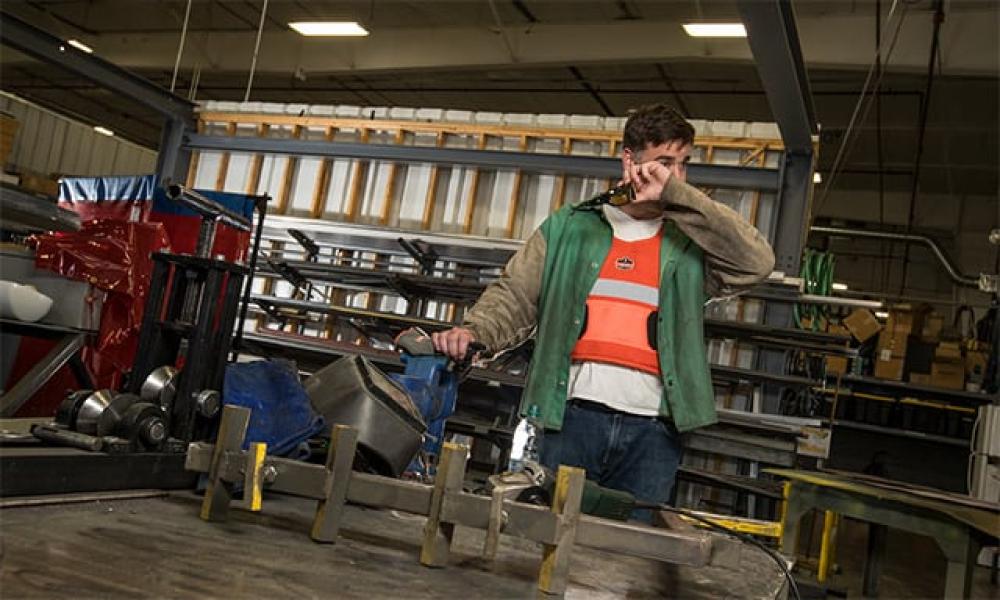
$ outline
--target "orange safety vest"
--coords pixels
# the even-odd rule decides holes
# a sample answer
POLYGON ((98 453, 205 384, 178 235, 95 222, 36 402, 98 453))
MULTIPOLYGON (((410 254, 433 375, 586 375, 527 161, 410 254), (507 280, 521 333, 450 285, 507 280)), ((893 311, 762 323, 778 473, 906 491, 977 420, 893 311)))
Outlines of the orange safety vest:
POLYGON ((656 347, 656 323, 659 294, 661 232, 649 238, 630 242, 615 237, 598 277, 587 299, 585 320, 582 332, 571 354, 571 360, 578 362, 599 362, 623 366, 659 375, 660 369, 656 347))

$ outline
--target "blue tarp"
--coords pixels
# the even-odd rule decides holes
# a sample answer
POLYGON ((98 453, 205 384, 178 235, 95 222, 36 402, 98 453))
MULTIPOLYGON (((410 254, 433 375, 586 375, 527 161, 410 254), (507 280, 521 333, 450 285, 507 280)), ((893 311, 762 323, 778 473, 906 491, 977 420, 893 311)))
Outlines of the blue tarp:
MULTIPOLYGON (((76 177, 60 179, 59 202, 153 201, 152 210, 157 213, 184 216, 199 216, 195 212, 171 200, 167 196, 156 175, 139 176, 76 177)), ((253 218, 254 201, 243 194, 203 190, 195 190, 201 194, 248 218, 253 218)))
POLYGON ((224 404, 250 408, 252 412, 244 445, 245 450, 251 442, 265 442, 268 446, 267 451, 268 455, 285 455, 295 452, 301 443, 322 430, 324 425, 323 418, 314 411, 293 362, 282 360, 262 360, 253 362, 229 364, 226 370, 222 396, 224 404))
POLYGON ((154 175, 141 176, 74 177, 61 179, 59 187, 59 202, 114 201, 137 201, 150 200, 154 195, 154 191, 158 185, 158 178, 154 175))

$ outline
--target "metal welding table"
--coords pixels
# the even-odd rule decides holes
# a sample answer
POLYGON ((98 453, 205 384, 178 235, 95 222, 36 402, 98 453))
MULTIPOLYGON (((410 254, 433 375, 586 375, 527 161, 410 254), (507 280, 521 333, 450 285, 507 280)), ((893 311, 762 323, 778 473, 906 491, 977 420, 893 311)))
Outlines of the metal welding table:
MULTIPOLYGON (((799 536, 801 518, 812 509, 826 510, 872 524, 871 535, 875 538, 881 537, 880 527, 891 527, 930 537, 936 541, 947 560, 945 598, 968 598, 978 553, 985 541, 1000 538, 1000 504, 986 502, 955 494, 917 487, 868 476, 838 472, 816 472, 768 468, 766 471, 789 480, 782 541, 783 552, 794 557, 799 536)), ((876 595, 882 544, 870 543, 865 566, 864 587, 866 597, 876 595)))

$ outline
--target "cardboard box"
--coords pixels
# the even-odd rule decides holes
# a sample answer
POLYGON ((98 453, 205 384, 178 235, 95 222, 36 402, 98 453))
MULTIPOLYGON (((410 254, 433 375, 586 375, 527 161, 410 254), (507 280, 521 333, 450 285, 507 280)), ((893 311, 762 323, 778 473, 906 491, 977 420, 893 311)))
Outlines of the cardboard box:
POLYGON ((936 313, 925 317, 920 337, 926 341, 939 341, 944 325, 944 316, 936 313))
POLYGON ((902 304, 891 308, 885 328, 880 332, 876 350, 878 360, 888 360, 892 358, 905 358, 910 336, 915 332, 920 333, 924 317, 930 310, 930 306, 921 304, 916 305, 902 304))
POLYGON ((871 311, 863 308, 857 308, 841 321, 853 337, 859 342, 864 342, 880 332, 882 330, 882 326, 871 311))
POLYGON ((934 354, 935 361, 948 361, 959 362, 963 360, 961 346, 960 342, 948 341, 950 342, 941 342, 938 344, 934 354))
POLYGON ((825 359, 826 371, 827 375, 843 375, 847 373, 848 369, 848 360, 846 357, 832 356, 827 356, 825 359))
POLYGON ((931 381, 932 386, 948 389, 960 390, 964 389, 965 377, 965 366, 963 362, 952 362, 954 361, 940 362, 935 361, 932 366, 931 381))
POLYGON ((932 384, 932 378, 931 374, 927 373, 921 373, 911 372, 909 375, 909 381, 914 384, 919 385, 926 385, 928 386, 932 384))
POLYGON ((889 315, 885 329, 895 332, 902 331, 921 333, 925 317, 931 312, 931 306, 924 304, 899 304, 891 307, 889 311, 889 315))
POLYGON ((47 177, 31 173, 22 173, 20 176, 20 187, 52 197, 58 197, 59 193, 59 184, 57 180, 47 177))
POLYGON ((903 376, 905 363, 903 358, 891 358, 884 361, 880 356, 875 362, 875 377, 879 378, 899 381, 903 381, 903 376))
POLYGON ((847 327, 841 324, 838 324, 830 322, 827 327, 827 331, 828 333, 846 336, 850 336, 851 334, 847 327))
POLYGON ((886 360, 892 357, 901 358, 905 358, 910 335, 909 330, 903 330, 894 332, 884 328, 879 335, 879 339, 877 345, 877 355, 879 359, 886 360))

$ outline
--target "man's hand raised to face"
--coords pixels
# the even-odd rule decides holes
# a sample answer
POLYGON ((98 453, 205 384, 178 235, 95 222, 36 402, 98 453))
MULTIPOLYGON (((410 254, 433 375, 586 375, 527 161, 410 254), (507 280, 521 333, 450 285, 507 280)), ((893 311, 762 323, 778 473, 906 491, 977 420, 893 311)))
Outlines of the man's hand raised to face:
POLYGON ((639 164, 626 160, 624 167, 622 183, 630 183, 635 193, 635 199, 630 203, 620 208, 635 219, 649 219, 658 218, 662 213, 664 208, 661 202, 662 191, 672 175, 672 170, 658 161, 649 161, 639 164))
POLYGON ((623 183, 631 183, 635 192, 635 203, 648 202, 654 202, 659 203, 662 192, 672 174, 672 170, 658 161, 653 160, 638 164, 629 160, 625 169, 623 183))

